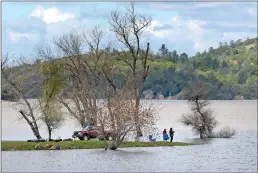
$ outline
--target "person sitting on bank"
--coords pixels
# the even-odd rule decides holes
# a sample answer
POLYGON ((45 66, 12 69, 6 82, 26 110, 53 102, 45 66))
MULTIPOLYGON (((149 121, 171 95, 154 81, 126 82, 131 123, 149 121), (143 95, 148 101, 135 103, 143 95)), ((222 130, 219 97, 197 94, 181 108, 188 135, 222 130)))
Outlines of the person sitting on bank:
POLYGON ((156 139, 151 136, 153 135, 149 135, 149 141, 154 142, 156 142, 156 139))
POLYGON ((166 141, 170 138, 169 137, 166 131, 166 129, 164 129, 163 132, 163 140, 166 141))

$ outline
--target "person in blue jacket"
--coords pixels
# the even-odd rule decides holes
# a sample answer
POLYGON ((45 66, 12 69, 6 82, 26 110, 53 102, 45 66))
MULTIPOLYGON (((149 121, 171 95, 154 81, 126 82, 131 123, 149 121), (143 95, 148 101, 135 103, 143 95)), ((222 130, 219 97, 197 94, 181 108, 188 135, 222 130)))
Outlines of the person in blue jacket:
POLYGON ((166 131, 166 129, 164 129, 163 132, 163 140, 166 141, 170 138, 169 137, 166 131))

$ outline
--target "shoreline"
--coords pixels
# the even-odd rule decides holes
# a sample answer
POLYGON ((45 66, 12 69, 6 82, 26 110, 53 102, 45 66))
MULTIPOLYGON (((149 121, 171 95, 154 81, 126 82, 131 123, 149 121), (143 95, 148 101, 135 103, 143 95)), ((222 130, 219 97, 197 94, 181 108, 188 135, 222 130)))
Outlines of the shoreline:
MULTIPOLYGON (((226 99, 219 99, 221 100, 217 99, 212 99, 214 100, 207 100, 210 101, 258 101, 257 99, 230 99, 232 100, 226 99)), ((179 99, 141 99, 141 101, 187 101, 189 100, 179 99)), ((0 101, 2 102, 6 102, 15 103, 19 101, 2 100, 0 101)), ((31 99, 27 99, 30 100, 38 100, 38 98, 29 98, 31 99)), ((102 99, 97 99, 100 100, 104 100, 102 99)), ((68 100, 70 99, 65 99, 68 100)))
MULTIPOLYGON (((104 149, 104 141, 94 140, 91 140, 87 141, 68 141, 52 142, 54 141, 48 142, 37 142, 17 141, 2 141, 1 144, 1 150, 4 151, 27 151, 48 150, 60 150, 85 149, 104 149)), ((171 142, 162 141, 159 141, 155 142, 123 142, 118 149, 121 148, 143 147, 160 147, 165 146, 169 147, 178 146, 184 146, 199 145, 196 143, 174 142, 170 143, 171 142)))

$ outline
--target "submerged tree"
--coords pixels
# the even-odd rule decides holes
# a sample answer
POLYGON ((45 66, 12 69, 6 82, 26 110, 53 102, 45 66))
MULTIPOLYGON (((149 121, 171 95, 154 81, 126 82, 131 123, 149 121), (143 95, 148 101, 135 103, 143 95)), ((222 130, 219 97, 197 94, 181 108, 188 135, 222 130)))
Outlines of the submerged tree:
POLYGON ((206 88, 204 83, 201 81, 194 81, 191 86, 186 89, 185 90, 183 94, 184 99, 188 100, 191 106, 192 113, 187 114, 182 116, 181 122, 185 125, 190 126, 192 127, 194 131, 200 134, 200 139, 209 138, 229 138, 235 135, 235 130, 233 130, 228 127, 222 129, 218 132, 216 133, 214 132, 214 128, 218 125, 218 121, 216 120, 214 112, 209 108, 210 104, 211 103, 207 100, 208 96, 208 92, 206 88))
POLYGON ((191 107, 191 109, 193 112, 189 114, 183 115, 181 122, 186 125, 188 126, 192 126, 193 130, 199 133, 201 139, 205 138, 212 134, 213 130, 217 124, 213 111, 209 108, 206 107, 210 105, 210 103, 207 99, 208 93, 205 87, 203 82, 198 81, 194 83, 191 87, 187 88, 184 93, 184 98, 190 103, 191 107))

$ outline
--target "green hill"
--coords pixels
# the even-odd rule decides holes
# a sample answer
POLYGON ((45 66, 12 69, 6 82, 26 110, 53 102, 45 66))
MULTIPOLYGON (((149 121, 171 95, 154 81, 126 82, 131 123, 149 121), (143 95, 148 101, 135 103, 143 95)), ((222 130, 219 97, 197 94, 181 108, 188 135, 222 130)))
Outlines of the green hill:
MULTIPOLYGON (((239 40, 235 42, 231 41, 229 45, 226 43, 222 44, 216 49, 210 47, 208 51, 200 53, 199 52, 194 56, 186 60, 182 61, 179 56, 171 59, 173 63, 168 67, 153 71, 148 78, 145 89, 150 89, 156 93, 161 92, 166 98, 170 93, 172 96, 177 95, 176 99, 180 99, 180 93, 190 80, 197 78, 205 82, 210 92, 210 99, 235 99, 239 98, 250 99, 257 99, 257 38, 252 39, 248 39, 244 41, 239 40)), ((163 60, 164 63, 168 63, 170 59, 163 60)))
MULTIPOLYGON (((180 55, 177 55, 176 51, 170 52, 162 44, 161 53, 157 54, 152 54, 149 63, 151 67, 149 75, 146 80, 144 90, 144 96, 148 94, 152 98, 156 98, 161 94, 166 98, 168 97, 172 99, 181 99, 180 95, 183 90, 188 84, 191 81, 195 79, 199 79, 205 82, 209 91, 210 99, 218 100, 223 99, 257 99, 257 38, 249 39, 243 41, 239 40, 235 42, 231 41, 229 44, 225 43, 219 43, 219 47, 215 49, 210 47, 208 51, 198 52, 194 57, 189 57, 184 53, 180 55)), ((16 73, 11 75, 17 76, 18 74, 22 78, 23 75, 30 76, 28 83, 39 80, 38 72, 39 68, 38 64, 31 65, 27 64, 22 66, 16 67, 16 73)), ((2 82, 2 99, 8 99, 8 93, 13 99, 14 95, 13 92, 3 79, 2 82)), ((31 89, 29 84, 23 84, 22 88, 28 92, 27 97, 30 98, 38 98, 40 91, 38 90, 30 91, 31 89)), ((122 63, 114 60, 117 65, 124 66, 122 63)), ((108 58, 112 59, 114 57, 111 52, 108 58)), ((128 68, 124 67, 125 71, 128 68)), ((14 70, 10 70, 11 73, 14 70)))

